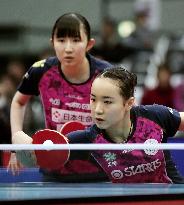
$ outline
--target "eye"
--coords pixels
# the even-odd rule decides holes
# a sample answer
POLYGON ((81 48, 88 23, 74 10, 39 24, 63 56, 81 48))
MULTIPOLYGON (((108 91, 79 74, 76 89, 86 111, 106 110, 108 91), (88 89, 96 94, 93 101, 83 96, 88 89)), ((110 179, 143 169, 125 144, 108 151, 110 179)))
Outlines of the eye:
POLYGON ((103 102, 106 104, 112 104, 112 101, 107 100, 103 102))
POLYGON ((91 97, 90 100, 91 102, 95 102, 95 98, 91 97))
POLYGON ((73 39, 73 42, 80 42, 81 40, 81 39, 77 37, 73 39))
POLYGON ((65 41, 64 38, 58 38, 57 41, 60 42, 64 42, 65 41))

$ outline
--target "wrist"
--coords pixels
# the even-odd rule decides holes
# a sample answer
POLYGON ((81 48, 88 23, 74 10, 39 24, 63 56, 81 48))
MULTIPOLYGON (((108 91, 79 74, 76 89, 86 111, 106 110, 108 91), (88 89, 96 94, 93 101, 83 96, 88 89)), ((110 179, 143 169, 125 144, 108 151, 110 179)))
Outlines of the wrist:
POLYGON ((23 135, 21 134, 25 132, 22 131, 16 131, 18 132, 14 132, 12 135, 12 144, 17 144, 17 142, 20 137, 20 135, 23 135))
POLYGON ((22 131, 17 131, 17 132, 13 134, 12 139, 12 143, 15 144, 31 144, 32 142, 32 138, 26 134, 22 131))

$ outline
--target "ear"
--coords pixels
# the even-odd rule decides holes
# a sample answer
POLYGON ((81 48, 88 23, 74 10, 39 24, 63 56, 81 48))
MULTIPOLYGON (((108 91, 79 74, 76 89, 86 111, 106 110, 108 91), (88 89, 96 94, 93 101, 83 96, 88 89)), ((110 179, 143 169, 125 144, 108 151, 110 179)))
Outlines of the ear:
POLYGON ((93 47, 95 43, 95 39, 91 38, 88 42, 87 47, 87 51, 88 51, 93 47))
POLYGON ((130 110, 135 104, 135 97, 130 97, 126 102, 126 106, 127 110, 130 110))
POLYGON ((50 38, 50 42, 53 47, 54 47, 54 43, 52 38, 50 38))

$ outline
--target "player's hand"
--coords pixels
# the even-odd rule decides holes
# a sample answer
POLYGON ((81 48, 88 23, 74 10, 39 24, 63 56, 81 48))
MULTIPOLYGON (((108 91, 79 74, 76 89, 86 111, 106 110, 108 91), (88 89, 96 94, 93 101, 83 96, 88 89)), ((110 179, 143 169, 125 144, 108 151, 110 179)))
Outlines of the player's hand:
POLYGON ((29 168, 34 167, 38 166, 37 165, 37 160, 35 154, 35 153, 36 152, 27 150, 23 150, 21 151, 16 151, 16 156, 18 161, 21 162, 22 165, 29 168))
POLYGON ((7 167, 7 171, 11 171, 13 175, 18 175, 20 171, 23 167, 23 165, 17 160, 16 153, 11 153, 9 162, 7 167))
MULTIPOLYGON (((23 162, 27 161, 29 165, 32 157, 29 151, 18 151, 15 153, 11 153, 9 163, 7 169, 11 171, 13 175, 18 175, 20 171, 24 166, 25 164, 25 166, 28 164, 23 162), (26 158, 28 155, 29 157, 26 160, 26 158), (22 155, 23 157, 21 157, 22 155), (21 159, 23 158, 23 160, 21 159)), ((22 131, 19 131, 14 134, 13 133, 12 139, 12 143, 15 144, 31 144, 32 142, 32 138, 26 134, 22 131)), ((33 164, 30 165, 33 166, 33 164)))
POLYGON ((32 142, 32 138, 26 134, 22 131, 20 131, 16 132, 14 135, 13 133, 12 140, 12 144, 31 144, 32 142))

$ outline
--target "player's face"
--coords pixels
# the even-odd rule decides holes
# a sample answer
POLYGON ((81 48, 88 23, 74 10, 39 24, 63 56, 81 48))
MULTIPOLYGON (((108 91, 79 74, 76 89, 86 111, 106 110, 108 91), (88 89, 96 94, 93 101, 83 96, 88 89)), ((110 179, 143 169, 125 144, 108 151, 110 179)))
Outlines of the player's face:
POLYGON ((86 34, 82 26, 81 25, 80 32, 81 38, 77 37, 61 37, 57 38, 55 35, 53 40, 52 40, 56 55, 61 63, 61 64, 63 68, 70 67, 76 67, 80 66, 83 62, 86 56, 86 52, 93 46, 93 39, 92 39, 88 41, 86 34))
POLYGON ((124 121, 126 121, 126 115, 129 110, 128 104, 120 94, 120 89, 116 83, 116 81, 106 78, 98 78, 93 82, 91 90, 91 97, 90 101, 92 117, 95 123, 99 128, 108 130, 109 129, 117 129, 123 126, 124 121))

